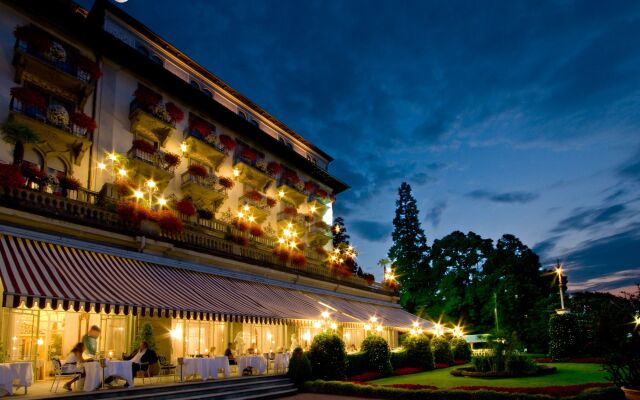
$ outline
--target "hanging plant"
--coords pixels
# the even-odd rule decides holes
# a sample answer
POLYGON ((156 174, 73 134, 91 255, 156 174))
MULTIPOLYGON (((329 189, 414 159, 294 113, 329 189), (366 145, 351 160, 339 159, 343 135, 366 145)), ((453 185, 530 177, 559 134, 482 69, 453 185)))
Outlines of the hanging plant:
POLYGON ((52 45, 52 42, 50 38, 47 34, 31 25, 26 25, 24 26, 18 26, 14 31, 14 36, 18 39, 27 43, 31 47, 40 52, 44 52, 50 49, 52 45))
POLYGON ((274 161, 270 161, 267 166, 267 170, 273 175, 279 175, 282 170, 282 165, 274 161))
POLYGON ((223 134, 224 135, 220 135, 219 139, 221 144, 229 151, 233 151, 236 147, 236 143, 230 136, 223 134))
POLYGON ((177 106, 172 102, 166 102, 165 107, 166 111, 172 123, 180 123, 184 118, 184 112, 177 106))
POLYGON ((264 197, 261 193, 255 190, 252 190, 245 193, 245 197, 255 202, 261 202, 264 197))
POLYGON ((204 178, 208 176, 208 172, 206 168, 206 167, 197 164, 193 164, 188 167, 188 171, 190 175, 198 177, 204 178))
POLYGON ((257 154, 256 153, 253 149, 246 147, 241 150, 240 155, 243 158, 252 162, 255 162, 257 158, 257 154))
POLYGON ((186 199, 179 200, 176 204, 176 210, 180 213, 189 217, 195 215, 197 211, 196 208, 193 203, 190 199, 184 198, 186 199))
POLYGON ((76 178, 62 174, 58 175, 58 182, 60 186, 63 190, 70 190, 74 191, 79 189, 81 186, 80 181, 76 178))
POLYGON ((277 202, 277 200, 273 198, 269 197, 266 198, 266 203, 269 208, 272 208, 276 206, 277 202))
POLYGON ((197 212, 198 218, 204 220, 212 220, 214 216, 214 213, 211 211, 207 209, 198 209, 197 212))
POLYGON ((25 87, 14 87, 10 89, 10 95, 25 105, 29 107, 34 107, 43 112, 47 109, 47 103, 45 97, 39 92, 35 90, 25 87))
POLYGON ((97 127, 96 122, 94 119, 81 112, 73 112, 70 116, 71 123, 84 130, 88 132, 93 133, 97 127))
POLYGON ((306 181, 305 183, 304 181, 304 191, 308 192, 309 193, 314 193, 316 189, 316 185, 314 182, 310 181, 306 181))
POLYGON ((291 262, 292 264, 300 267, 304 267, 305 266, 307 262, 304 253, 300 252, 293 252, 291 256, 291 262))
POLYGON ((141 139, 135 139, 132 143, 132 145, 133 149, 149 154, 155 154, 157 150, 154 144, 148 141, 141 139))
POLYGON ((163 233, 168 234, 177 234, 181 233, 184 229, 184 225, 182 221, 175 213, 170 210, 162 210, 155 213, 156 214, 155 218, 159 226, 163 233))
POLYGON ((98 63, 81 54, 77 54, 75 58, 75 64, 78 69, 87 73, 91 78, 91 80, 96 81, 102 76, 102 72, 100 68, 98 63))
POLYGON ((227 189, 231 189, 234 185, 234 181, 232 179, 225 177, 220 177, 218 180, 219 184, 223 187, 227 189))
POLYGON ((158 93, 157 93, 150 89, 144 86, 140 85, 133 94, 137 103, 146 108, 151 108, 157 106, 162 100, 162 96, 158 93))
POLYGON ((263 236, 263 232, 261 228, 258 224, 251 224, 249 230, 250 234, 254 236, 255 237, 261 237, 263 236))
POLYGON ((166 152, 163 157, 165 162, 166 163, 168 168, 172 168, 175 167, 180 164, 181 160, 181 159, 180 155, 174 153, 166 152))

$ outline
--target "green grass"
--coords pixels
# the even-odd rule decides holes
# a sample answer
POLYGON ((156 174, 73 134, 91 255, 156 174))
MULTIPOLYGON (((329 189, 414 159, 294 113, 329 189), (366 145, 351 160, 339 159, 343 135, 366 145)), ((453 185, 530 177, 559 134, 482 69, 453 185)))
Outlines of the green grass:
POLYGON ((588 383, 607 382, 601 364, 573 363, 554 363, 550 365, 557 367, 557 372, 550 375, 536 377, 516 378, 488 379, 465 377, 455 377, 450 374, 451 369, 459 367, 453 367, 408 375, 385 378, 373 381, 371 383, 384 385, 393 384, 415 384, 430 385, 442 388, 450 388, 460 386, 483 386, 506 387, 535 387, 572 385, 588 383))

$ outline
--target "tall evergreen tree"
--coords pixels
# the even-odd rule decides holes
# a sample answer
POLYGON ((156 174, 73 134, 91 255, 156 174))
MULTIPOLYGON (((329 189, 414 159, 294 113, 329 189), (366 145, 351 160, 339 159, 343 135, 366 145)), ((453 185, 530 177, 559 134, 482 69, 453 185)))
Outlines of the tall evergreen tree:
POLYGON ((398 189, 399 196, 396 202, 396 213, 393 221, 394 229, 392 234, 393 244, 388 252, 388 256, 392 260, 400 286, 400 302, 403 307, 413 313, 420 308, 424 307, 425 301, 430 290, 429 283, 428 247, 426 237, 420 223, 418 209, 409 184, 404 181, 398 189))
MULTIPOLYGON (((332 227, 332 239, 334 248, 347 248, 350 244, 350 237, 347 231, 343 217, 337 217, 334 219, 334 223, 332 227)), ((356 258, 349 258, 345 260, 345 264, 351 271, 355 275, 361 276, 363 273, 362 269, 358 265, 356 258)))

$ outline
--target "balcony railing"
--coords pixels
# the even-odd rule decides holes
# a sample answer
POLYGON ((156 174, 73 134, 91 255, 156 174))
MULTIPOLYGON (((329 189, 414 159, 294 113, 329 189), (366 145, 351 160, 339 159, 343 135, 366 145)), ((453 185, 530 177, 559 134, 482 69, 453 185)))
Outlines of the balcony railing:
POLYGON ((24 41, 20 40, 16 40, 15 45, 15 51, 27 54, 37 59, 41 62, 49 65, 56 69, 69 75, 87 84, 93 84, 94 80, 89 71, 84 70, 75 63, 73 54, 77 52, 64 46, 63 47, 67 54, 64 60, 58 60, 35 48, 24 41))
POLYGON ((78 137, 86 138, 88 135, 86 129, 70 122, 63 124, 55 123, 49 120, 46 115, 36 107, 30 106, 27 105, 16 98, 12 97, 10 103, 10 110, 31 118, 36 121, 78 137))
MULTIPOLYGON (((323 260, 311 250, 305 250, 308 265, 300 266, 281 262, 272 251, 276 243, 274 238, 266 237, 255 238, 246 232, 241 232, 232 226, 217 220, 195 222, 186 222, 184 231, 179 234, 162 234, 158 239, 170 242, 177 247, 192 250, 268 268, 361 288, 388 294, 387 290, 370 286, 362 279, 354 276, 340 277, 335 275, 323 264, 323 260), (248 246, 242 246, 225 239, 229 233, 236 235, 244 235, 250 239, 248 246)), ((0 188, 0 205, 65 221, 131 236, 140 232, 132 232, 131 227, 123 222, 115 212, 108 208, 100 206, 99 195, 83 189, 77 191, 76 199, 25 188, 0 188)))
POLYGON ((153 153, 149 153, 133 147, 127 152, 127 155, 130 159, 139 160, 144 162, 152 166, 162 170, 172 175, 175 173, 176 167, 167 164, 164 157, 165 153, 161 150, 157 150, 153 153))

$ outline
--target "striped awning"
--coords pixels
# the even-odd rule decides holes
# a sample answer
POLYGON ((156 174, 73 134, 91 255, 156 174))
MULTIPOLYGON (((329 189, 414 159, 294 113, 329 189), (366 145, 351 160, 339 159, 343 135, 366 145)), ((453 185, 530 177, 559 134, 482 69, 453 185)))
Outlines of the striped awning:
POLYGON ((287 323, 321 319, 321 313, 330 307, 341 312, 332 312, 332 319, 342 323, 365 323, 372 314, 389 322, 389 326, 409 327, 413 316, 392 305, 370 304, 327 295, 307 292, 277 285, 222 276, 211 273, 130 258, 99 251, 90 250, 9 235, 0 235, 1 276, 3 287, 3 307, 26 306, 80 311, 111 312, 128 314, 260 323, 287 323))

